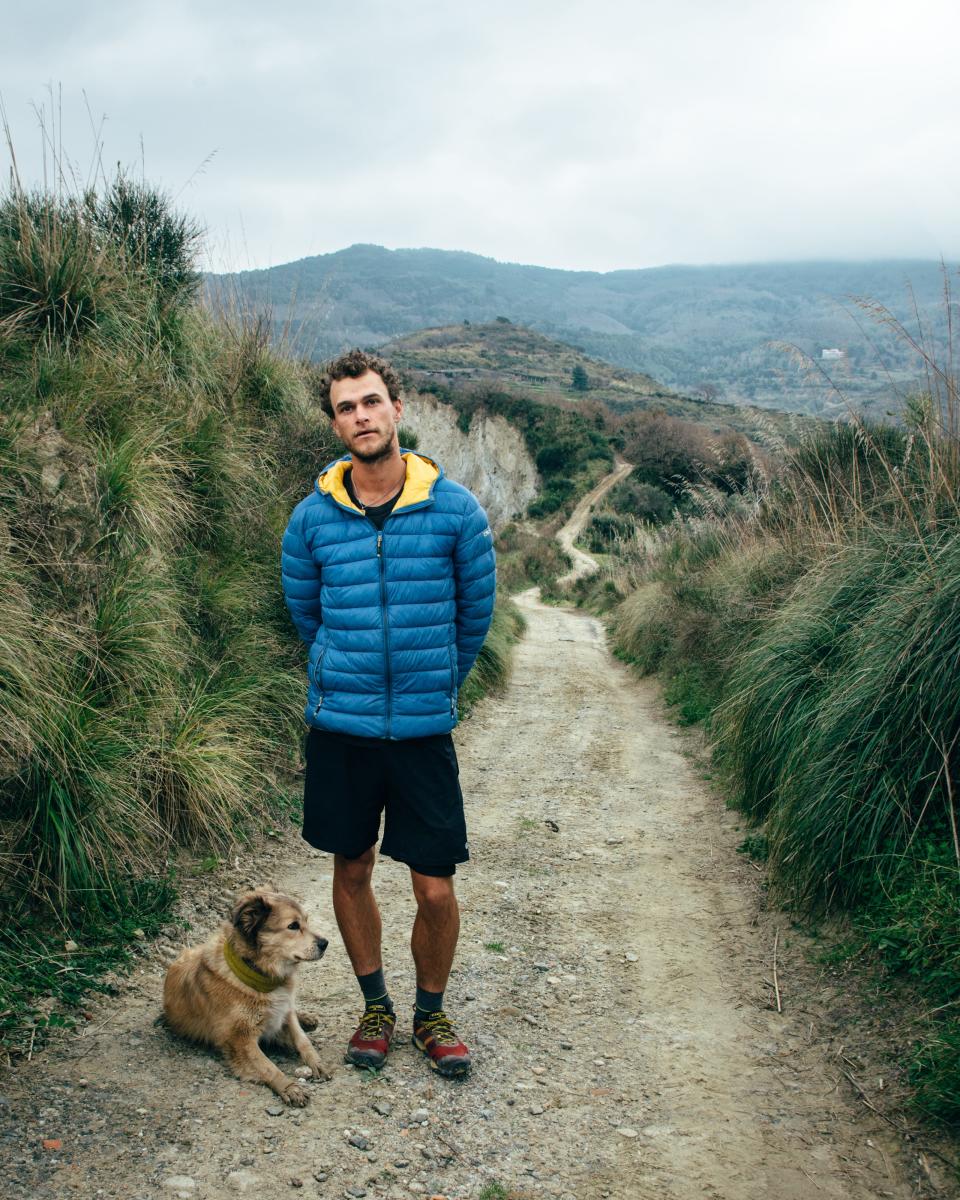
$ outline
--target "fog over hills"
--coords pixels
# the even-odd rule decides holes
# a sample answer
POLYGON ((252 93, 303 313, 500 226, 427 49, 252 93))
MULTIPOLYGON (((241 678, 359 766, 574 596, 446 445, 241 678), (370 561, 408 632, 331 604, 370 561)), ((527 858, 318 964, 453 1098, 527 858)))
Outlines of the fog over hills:
POLYGON ((843 411, 846 401, 880 412, 897 408, 897 397, 923 384, 916 353, 859 301, 881 305, 916 333, 920 327, 935 344, 945 337, 944 272, 939 262, 920 260, 836 261, 709 266, 676 266, 607 272, 570 271, 500 262, 467 252, 356 246, 264 270, 208 277, 208 293, 245 308, 268 309, 277 332, 284 332, 296 350, 318 359, 349 345, 379 346, 398 336, 427 327, 509 318, 582 348, 586 353, 646 374, 670 388, 690 394, 705 391, 711 398, 814 412, 843 411))

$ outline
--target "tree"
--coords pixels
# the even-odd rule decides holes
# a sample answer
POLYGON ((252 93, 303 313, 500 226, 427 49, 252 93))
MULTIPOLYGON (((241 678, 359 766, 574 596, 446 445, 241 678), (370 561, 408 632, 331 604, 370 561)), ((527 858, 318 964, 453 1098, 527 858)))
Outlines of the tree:
POLYGON ((581 364, 576 364, 573 368, 571 374, 571 384, 574 390, 581 392, 585 392, 589 390, 590 384, 589 378, 585 369, 581 364))

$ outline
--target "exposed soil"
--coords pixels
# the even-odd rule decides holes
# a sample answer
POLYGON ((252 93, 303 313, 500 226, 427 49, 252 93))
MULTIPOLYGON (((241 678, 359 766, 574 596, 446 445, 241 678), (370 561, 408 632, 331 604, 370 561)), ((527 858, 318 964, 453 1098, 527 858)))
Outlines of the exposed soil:
POLYGON ((214 1055, 179 1043, 155 1024, 168 943, 157 944, 117 998, 100 1001, 85 1029, 17 1067, 1 1084, 0 1137, 5 1153, 4 1196, 227 1197, 235 1194, 392 1197, 606 1197, 668 1200, 948 1195, 919 1165, 917 1153, 861 1102, 843 1074, 844 1064, 824 1041, 822 1003, 785 922, 780 937, 778 969, 784 1012, 776 1012, 771 981, 774 914, 758 915, 758 874, 734 850, 743 833, 700 777, 693 738, 666 722, 655 685, 638 681, 609 655, 598 620, 544 605, 530 592, 519 598, 529 624, 506 696, 482 703, 457 735, 474 859, 457 875, 464 922, 448 1003, 477 1058, 472 1077, 461 1083, 439 1080, 408 1042, 413 980, 407 944, 414 910, 404 867, 385 859, 377 867, 388 979, 401 1012, 401 1034, 379 1078, 346 1066, 340 1059, 359 1009, 357 990, 330 915, 330 860, 292 837, 216 880, 220 896, 192 896, 186 908, 199 941, 220 916, 230 895, 265 876, 303 900, 332 938, 326 960, 302 968, 301 1005, 321 1018, 314 1038, 335 1078, 311 1085, 306 1110, 280 1109, 272 1092, 235 1080, 214 1055))

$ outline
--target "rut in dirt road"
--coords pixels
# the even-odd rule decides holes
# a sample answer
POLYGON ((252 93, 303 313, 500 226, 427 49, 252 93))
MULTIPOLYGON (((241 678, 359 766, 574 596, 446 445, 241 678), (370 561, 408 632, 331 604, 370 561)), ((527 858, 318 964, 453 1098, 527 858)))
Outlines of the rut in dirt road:
MULTIPOLYGON (((333 939, 324 964, 304 967, 300 1002, 321 1018, 314 1040, 335 1076, 329 1084, 311 1084, 307 1110, 283 1109, 266 1089, 240 1084, 213 1055, 178 1043, 155 1025, 164 965, 158 955, 135 977, 125 997, 100 1005, 88 1032, 23 1065, 5 1081, 0 1132, 11 1155, 6 1177, 9 1195, 227 1198, 238 1194, 405 1198, 428 1195, 464 1200, 485 1196, 697 1200, 904 1197, 915 1194, 895 1167, 896 1147, 844 1099, 811 1037, 814 1025, 805 1011, 777 1013, 764 1007, 769 948, 756 923, 730 816, 706 791, 686 752, 686 736, 663 720, 656 686, 638 682, 609 656, 599 621, 544 605, 530 592, 519 599, 529 624, 506 696, 484 702, 457 735, 474 860, 457 874, 464 926, 447 1002, 477 1059, 473 1075, 461 1084, 438 1080, 408 1042, 413 980, 407 948, 413 905, 404 868, 384 859, 374 877, 383 912, 386 975, 400 1015, 400 1032, 383 1074, 372 1078, 339 1061, 359 1010, 357 989, 330 918, 330 861, 292 838, 271 866, 276 884, 303 899, 333 939), (63 1141, 55 1151, 40 1148, 43 1138, 63 1141)), ((226 895, 257 879, 261 868, 240 867, 221 881, 226 895)), ((192 914, 198 940, 216 919, 209 911, 192 914)))

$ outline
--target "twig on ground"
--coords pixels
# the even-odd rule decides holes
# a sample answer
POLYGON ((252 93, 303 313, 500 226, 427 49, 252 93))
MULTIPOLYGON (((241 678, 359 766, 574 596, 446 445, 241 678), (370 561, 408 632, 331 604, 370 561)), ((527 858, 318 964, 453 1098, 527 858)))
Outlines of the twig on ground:
POLYGON ((777 1012, 782 1014, 782 1004, 778 976, 777 957, 779 938, 779 927, 775 932, 773 951, 773 961, 772 970, 777 1012))

